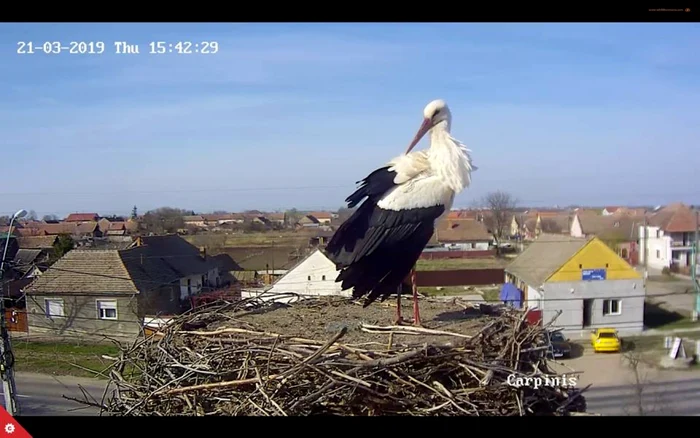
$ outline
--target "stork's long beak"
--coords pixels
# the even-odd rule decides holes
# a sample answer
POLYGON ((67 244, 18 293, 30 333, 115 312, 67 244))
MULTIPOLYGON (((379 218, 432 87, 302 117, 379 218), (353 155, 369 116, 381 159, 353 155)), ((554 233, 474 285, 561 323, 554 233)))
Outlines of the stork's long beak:
POLYGON ((421 125, 413 140, 407 149, 406 154, 408 154, 431 128, 432 126, 432 120, 426 118, 421 125))

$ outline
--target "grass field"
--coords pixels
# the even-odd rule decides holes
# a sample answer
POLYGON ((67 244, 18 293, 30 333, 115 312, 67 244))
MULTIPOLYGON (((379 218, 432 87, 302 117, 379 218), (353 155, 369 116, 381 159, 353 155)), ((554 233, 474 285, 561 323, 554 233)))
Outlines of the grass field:
POLYGON ((13 350, 15 357, 15 370, 19 371, 58 375, 67 375, 81 377, 101 377, 95 373, 103 372, 114 362, 101 358, 102 355, 115 356, 118 352, 117 347, 110 345, 78 345, 63 343, 13 341, 13 350))
POLYGON ((496 268, 504 268, 510 261, 506 259, 488 258, 477 258, 473 259, 446 259, 424 260, 419 260, 416 265, 418 270, 426 271, 445 270, 473 269, 496 268))

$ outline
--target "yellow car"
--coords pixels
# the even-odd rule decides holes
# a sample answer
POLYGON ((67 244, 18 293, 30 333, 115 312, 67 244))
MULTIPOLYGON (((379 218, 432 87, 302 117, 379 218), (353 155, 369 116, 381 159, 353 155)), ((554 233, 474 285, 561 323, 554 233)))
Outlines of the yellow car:
POLYGON ((616 330, 611 328, 600 328, 593 331, 591 335, 591 341, 595 352, 619 352, 621 349, 621 341, 616 330))

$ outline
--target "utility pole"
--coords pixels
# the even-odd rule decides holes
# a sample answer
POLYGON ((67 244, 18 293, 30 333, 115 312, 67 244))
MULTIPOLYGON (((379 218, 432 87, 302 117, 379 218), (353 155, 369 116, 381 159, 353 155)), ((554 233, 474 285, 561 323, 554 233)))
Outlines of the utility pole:
POLYGON ((644 275, 644 284, 646 288, 646 284, 648 275, 648 225, 647 218, 645 215, 644 220, 643 246, 642 252, 643 251, 644 275))
POLYGON ((4 249, 0 261, 0 366, 0 376, 2 380, 3 392, 6 410, 10 415, 15 416, 19 413, 19 407, 16 398, 16 391, 13 368, 15 359, 12 351, 10 338, 6 323, 5 312, 5 292, 4 281, 5 263, 10 240, 12 236, 12 230, 14 222, 18 219, 25 217, 27 214, 27 210, 21 209, 12 216, 5 239, 4 249))
POLYGON ((692 320, 697 322, 700 312, 700 281, 698 278, 697 266, 699 261, 698 252, 700 249, 699 233, 700 223, 700 211, 696 211, 696 218, 694 242, 693 241, 691 260, 691 276, 693 283, 695 294, 695 308, 692 315, 692 320))

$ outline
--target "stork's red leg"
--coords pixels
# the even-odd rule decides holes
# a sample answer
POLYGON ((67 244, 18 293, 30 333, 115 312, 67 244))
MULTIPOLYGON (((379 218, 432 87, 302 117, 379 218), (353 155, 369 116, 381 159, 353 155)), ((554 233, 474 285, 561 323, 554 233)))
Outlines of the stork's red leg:
POLYGON ((420 317, 419 308, 416 277, 415 265, 411 272, 411 281, 413 296, 414 318, 414 326, 421 326, 421 321, 420 317))
POLYGON ((400 325, 402 323, 401 308, 401 286, 399 286, 397 290, 397 315, 395 323, 396 325, 400 325))

